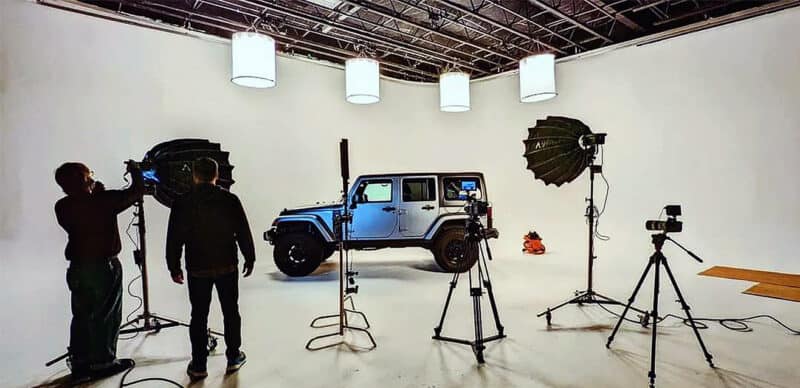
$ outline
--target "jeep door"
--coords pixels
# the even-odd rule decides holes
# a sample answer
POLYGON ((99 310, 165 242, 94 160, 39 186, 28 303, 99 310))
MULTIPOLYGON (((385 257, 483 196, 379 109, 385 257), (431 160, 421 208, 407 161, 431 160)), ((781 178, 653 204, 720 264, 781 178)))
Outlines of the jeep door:
POLYGON ((352 199, 354 207, 352 210, 353 218, 350 237, 355 240, 366 239, 378 239, 390 237, 397 228, 397 218, 398 196, 396 192, 397 178, 365 178, 358 181, 353 191, 352 199))
POLYGON ((404 238, 411 238, 422 237, 428 230, 439 214, 439 205, 437 193, 437 181, 435 176, 416 176, 414 177, 402 177, 400 186, 401 196, 398 213, 399 221, 399 228, 400 236, 404 238))

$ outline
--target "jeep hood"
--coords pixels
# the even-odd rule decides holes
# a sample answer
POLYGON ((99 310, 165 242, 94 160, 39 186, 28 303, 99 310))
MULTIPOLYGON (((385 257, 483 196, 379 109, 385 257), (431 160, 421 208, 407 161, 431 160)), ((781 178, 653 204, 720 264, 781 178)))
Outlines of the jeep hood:
POLYGON ((287 215, 307 213, 323 211, 331 211, 341 209, 343 203, 339 202, 334 202, 332 203, 321 203, 309 205, 303 205, 290 208, 287 208, 280 212, 280 215, 287 215))

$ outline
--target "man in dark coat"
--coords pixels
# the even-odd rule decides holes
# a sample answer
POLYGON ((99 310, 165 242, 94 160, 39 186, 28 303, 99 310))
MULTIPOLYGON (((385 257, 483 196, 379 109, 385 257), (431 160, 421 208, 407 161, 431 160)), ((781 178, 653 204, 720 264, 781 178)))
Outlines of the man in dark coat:
POLYGON ((244 278, 252 274, 255 257, 254 244, 245 212, 237 196, 216 185, 218 174, 218 165, 212 158, 201 158, 193 163, 194 188, 174 202, 170 212, 166 249, 167 265, 174 283, 183 284, 184 277, 180 264, 181 253, 185 246, 185 260, 191 309, 190 336, 192 347, 192 359, 187 368, 187 373, 193 380, 207 377, 207 323, 213 287, 216 287, 223 315, 228 373, 237 371, 245 362, 246 356, 241 350, 241 320, 238 309, 238 257, 237 244, 244 257, 244 278))
POLYGON ((68 241, 65 251, 66 258, 70 263, 67 273, 67 281, 71 294, 71 307, 73 316, 70 329, 69 360, 74 380, 82 381, 109 376, 131 368, 134 364, 131 359, 116 359, 116 348, 121 320, 122 296, 122 280, 121 265, 117 257, 121 250, 121 245, 116 217, 142 197, 144 188, 141 171, 130 162, 128 169, 132 176, 132 185, 124 190, 105 190, 100 182, 94 182, 93 174, 87 166, 81 163, 69 162, 62 165, 55 171, 55 179, 66 195, 55 204, 56 219, 68 235, 68 241))

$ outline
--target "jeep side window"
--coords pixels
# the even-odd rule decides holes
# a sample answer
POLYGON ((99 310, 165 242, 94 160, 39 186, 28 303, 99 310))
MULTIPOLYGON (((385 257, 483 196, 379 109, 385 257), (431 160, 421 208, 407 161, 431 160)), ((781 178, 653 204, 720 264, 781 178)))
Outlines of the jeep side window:
POLYGON ((480 182, 479 178, 456 177, 458 178, 451 177, 443 179, 445 201, 461 201, 467 199, 463 196, 463 192, 468 191, 481 191, 480 182))
POLYGON ((365 181, 360 184, 356 192, 355 197, 357 203, 392 202, 392 180, 373 180, 371 181, 365 181))
POLYGON ((403 202, 411 202, 434 201, 436 200, 435 187, 435 180, 432 178, 410 178, 408 179, 404 179, 402 185, 402 194, 403 202))

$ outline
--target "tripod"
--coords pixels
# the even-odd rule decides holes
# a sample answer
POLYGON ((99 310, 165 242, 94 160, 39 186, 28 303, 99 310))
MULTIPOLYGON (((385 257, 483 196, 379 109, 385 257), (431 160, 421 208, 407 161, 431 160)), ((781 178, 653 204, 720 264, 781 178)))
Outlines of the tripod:
POLYGON ((669 237, 665 232, 652 235, 652 242, 655 248, 655 252, 651 255, 648 263, 614 329, 608 339, 606 347, 609 348, 627 313, 651 268, 655 265, 653 301, 653 309, 650 315, 653 319, 651 347, 651 354, 650 370, 648 374, 650 381, 650 387, 654 388, 656 375, 655 370, 655 364, 657 337, 657 328, 659 320, 658 315, 658 297, 660 289, 660 267, 663 266, 678 297, 678 301, 686 314, 686 317, 691 326, 707 361, 710 367, 715 368, 712 360, 712 356, 708 351, 701 337, 698 329, 690 313, 690 308, 686 302, 681 292, 674 276, 668 264, 667 259, 662 252, 662 248, 666 240, 672 241, 676 245, 686 252, 698 262, 703 262, 699 257, 669 237))
MULTIPOLYGON (((134 251, 134 261, 140 269, 142 284, 142 313, 132 320, 123 324, 120 328, 119 334, 125 334, 143 332, 151 332, 158 333, 161 329, 179 326, 189 327, 189 324, 175 319, 152 313, 149 306, 149 292, 146 255, 145 221, 144 202, 142 197, 135 204, 134 216, 136 220, 138 239, 138 249, 134 251), (129 327, 140 323, 141 321, 142 325, 138 327, 129 327)), ((210 330, 208 332, 208 347, 209 351, 213 351, 217 346, 218 342, 215 336, 223 336, 223 333, 210 330)), ((46 363, 45 366, 50 366, 70 356, 69 350, 68 352, 46 363)))
MULTIPOLYGON (((589 158, 590 176, 590 195, 586 200, 588 203, 585 216, 587 217, 589 227, 588 236, 588 275, 587 288, 582 291, 575 291, 574 297, 554 307, 549 307, 544 311, 538 314, 537 317, 545 316, 548 326, 551 324, 552 312, 568 304, 601 304, 622 305, 623 303, 598 293, 593 288, 593 262, 597 258, 594 253, 595 223, 596 218, 594 200, 594 188, 595 174, 602 173, 602 165, 594 165, 595 156, 590 154, 589 158)), ((645 315, 645 312, 634 307, 630 308, 645 315)))
POLYGON ((337 332, 316 336, 310 339, 305 346, 307 350, 315 351, 332 347, 347 343, 343 337, 346 330, 360 332, 366 334, 371 344, 366 350, 371 350, 377 347, 373 337, 369 331, 370 326, 365 314, 356 310, 352 295, 358 292, 358 287, 355 283, 354 278, 359 273, 352 271, 347 242, 349 238, 349 226, 353 217, 350 211, 348 190, 349 186, 349 152, 347 139, 342 139, 340 143, 340 160, 341 168, 343 201, 342 212, 334 217, 337 234, 339 253, 339 310, 337 314, 325 315, 314 318, 310 324, 311 328, 321 328, 333 326, 338 326, 337 332), (365 323, 364 327, 354 326, 349 323, 348 314, 354 314, 362 317, 365 323), (320 346, 313 346, 314 342, 330 337, 341 337, 340 341, 320 346), (329 324, 320 324, 316 322, 338 317, 338 322, 329 324), (349 309, 345 307, 347 302, 351 303, 349 309))
POLYGON ((486 259, 493 260, 485 231, 478 215, 472 213, 470 218, 467 222, 467 232, 464 242, 464 251, 462 257, 463 262, 471 262, 466 258, 478 255, 477 266, 468 269, 469 289, 473 304, 473 314, 475 337, 473 341, 462 339, 442 336, 441 332, 453 292, 457 285, 461 272, 457 271, 453 276, 439 323, 434 329, 433 339, 457 343, 471 346, 477 360, 481 364, 485 362, 483 352, 485 348, 485 343, 505 338, 504 328, 500 321, 493 291, 486 259), (498 335, 483 337, 483 330, 481 302, 484 287, 488 295, 498 335))

